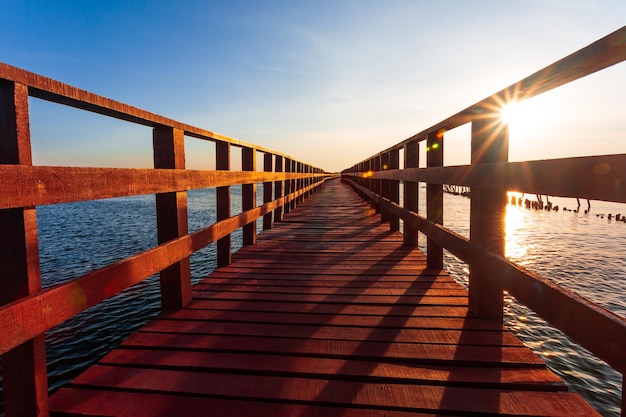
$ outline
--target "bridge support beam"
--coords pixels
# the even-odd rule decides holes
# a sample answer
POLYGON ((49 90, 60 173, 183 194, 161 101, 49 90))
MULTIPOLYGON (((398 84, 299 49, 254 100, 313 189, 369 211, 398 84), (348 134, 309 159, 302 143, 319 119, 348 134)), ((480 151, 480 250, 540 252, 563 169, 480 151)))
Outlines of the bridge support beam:
MULTIPOLYGON (((273 186, 272 182, 264 182, 263 187, 263 199, 264 205, 272 201, 273 192, 272 187, 273 186)), ((270 153, 264 153, 264 172, 272 172, 273 168, 273 155, 270 153)), ((272 228, 272 212, 263 215, 263 230, 268 230, 272 228)))
MULTIPOLYGON (((426 191, 427 215, 427 219, 432 222, 443 225, 443 184, 428 184, 426 191)), ((426 157, 427 167, 432 167, 443 166, 443 132, 430 132, 427 138, 426 157)), ((443 247, 430 238, 427 238, 427 264, 429 268, 439 269, 443 269, 443 247)))
MULTIPOLYGON (((399 196, 400 198, 399 189, 399 180, 391 180, 388 185, 389 191, 389 198, 393 203, 399 204, 399 196)), ((399 169, 399 150, 396 149, 389 152, 389 170, 395 170, 399 169)), ((399 226, 400 222, 398 217, 390 213, 389 215, 390 229, 392 231, 399 231, 399 226)))
MULTIPOLYGON (((41 291, 41 283, 36 208, 31 207, 0 210, 0 289, 0 306, 41 291)), ((45 417, 49 415, 45 341, 44 335, 41 334, 2 355, 2 366, 5 407, 6 417, 45 417)), ((32 165, 32 159, 28 102, 28 87, 22 84, 2 81, 0 85, 0 164, 32 165)))
MULTIPOLYGON (((217 221, 228 219, 231 215, 230 207, 231 203, 230 194, 230 186, 224 186, 216 188, 217 221)), ((231 235, 229 234, 217 241, 217 260, 218 266, 228 266, 231 262, 231 235)), ((216 170, 230 170, 230 143, 218 141, 216 144, 216 170)))
MULTIPOLYGON (((256 184, 242 184, 242 212, 252 209, 256 206, 256 184)), ((256 149, 244 147, 242 150, 242 171, 256 171, 256 149)), ((243 244, 244 246, 256 244, 256 221, 253 221, 243 226, 243 244)))
MULTIPOLYGON (((500 255, 504 255, 505 237, 506 191, 494 191, 471 188, 470 220, 470 242, 500 255)), ((508 126, 502 122, 498 116, 487 114, 478 117, 472 121, 471 134, 471 165, 495 162, 508 162, 508 126)), ((503 320, 503 291, 502 287, 490 281, 470 261, 469 292, 469 304, 470 312, 479 317, 503 320)))
MULTIPOLYGON (((187 196, 186 191, 179 192, 161 193, 156 195, 157 232, 159 245, 188 234, 187 196)), ((182 308, 191 301, 190 260, 186 258, 166 268, 160 272, 161 301, 163 310, 177 309, 182 308)), ((184 142, 184 133, 181 129, 163 126, 156 126, 153 131, 154 167, 164 169, 185 169, 184 142)))
MULTIPOLYGON (((418 182, 404 181, 404 206, 406 209, 416 213, 418 212, 418 182)), ((417 141, 413 141, 406 144, 404 148, 404 168, 417 168, 419 165, 419 144, 417 141)), ((418 229, 405 223, 404 225, 403 238, 404 245, 410 247, 418 247, 418 229)))
MULTIPOLYGON (((275 181, 274 185, 274 189, 275 199, 279 199, 279 198, 283 197, 284 181, 275 181)), ((275 172, 280 173, 284 172, 283 163, 283 157, 279 155, 275 155, 275 172)), ((274 209, 274 222, 279 222, 283 220, 283 206, 274 209)))

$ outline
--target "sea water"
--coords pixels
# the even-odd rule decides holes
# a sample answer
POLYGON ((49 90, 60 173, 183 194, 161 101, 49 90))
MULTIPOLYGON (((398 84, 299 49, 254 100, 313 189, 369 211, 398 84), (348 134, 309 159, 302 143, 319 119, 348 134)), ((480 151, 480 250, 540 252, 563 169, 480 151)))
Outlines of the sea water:
MULTIPOLYGON (((626 214, 624 205, 591 201, 591 211, 585 214, 587 203, 583 201, 578 212, 563 209, 577 209, 577 200, 551 198, 551 202, 559 207, 559 212, 532 210, 510 204, 507 208, 507 257, 532 271, 536 272, 622 316, 626 314, 626 224, 607 219, 609 214, 626 214)), ((56 285, 135 253, 154 247, 157 241, 156 228, 155 196, 140 196, 37 207, 42 282, 44 287, 56 285)), ((159 277, 153 276, 47 332, 46 344, 50 390, 54 391, 77 376, 159 312, 159 277)), ((546 323, 508 295, 505 304, 505 323, 561 377, 567 382, 571 390, 579 393, 604 415, 619 415, 621 392, 621 375, 546 323)), ((215 222, 215 189, 188 191, 189 230, 194 231, 215 222)), ((469 198, 444 194, 444 225, 465 236, 469 235, 469 198)), ((191 256, 191 274, 194 284, 216 268, 216 249, 214 243, 191 256)), ((449 273, 462 284, 467 286, 468 266, 446 251, 444 260, 449 273)), ((241 213, 240 187, 231 187, 231 215, 241 213)), ((233 234, 233 250, 241 247, 241 230, 233 234)), ((424 187, 421 186, 419 212, 425 213, 424 187)), ((420 236, 420 246, 425 250, 426 237, 420 236)), ((259 206, 262 193, 261 184, 257 193, 259 206)))

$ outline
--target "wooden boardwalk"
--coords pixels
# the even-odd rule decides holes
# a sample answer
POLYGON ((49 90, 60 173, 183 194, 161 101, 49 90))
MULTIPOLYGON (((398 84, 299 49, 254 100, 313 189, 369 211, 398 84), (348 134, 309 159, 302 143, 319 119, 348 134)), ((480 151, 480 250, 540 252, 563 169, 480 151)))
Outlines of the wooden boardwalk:
POLYGON ((359 197, 338 180, 332 180, 268 232, 261 233, 258 245, 245 247, 234 255, 232 265, 218 269, 194 287, 193 300, 185 309, 158 316, 70 384, 53 395, 50 403, 52 415, 143 416, 420 416, 443 415, 598 415, 578 395, 572 394, 538 357, 495 321, 467 318, 467 292, 443 271, 426 269, 425 254, 402 246, 402 235, 391 231, 359 197))

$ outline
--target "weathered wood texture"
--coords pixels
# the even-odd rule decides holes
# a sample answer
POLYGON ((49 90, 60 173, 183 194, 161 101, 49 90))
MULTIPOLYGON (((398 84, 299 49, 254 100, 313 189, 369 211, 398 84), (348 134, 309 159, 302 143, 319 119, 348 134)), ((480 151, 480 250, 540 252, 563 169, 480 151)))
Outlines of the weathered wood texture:
POLYGON ((427 268, 424 253, 403 245, 402 235, 391 231, 359 197, 340 181, 330 181, 270 230, 259 235, 257 246, 248 246, 233 255, 233 264, 219 268, 193 288, 193 301, 184 309, 161 314, 70 384, 51 396, 52 415, 75 416, 240 416, 340 416, 528 415, 598 415, 577 395, 571 394, 541 360, 494 320, 468 318, 467 293, 443 271, 427 268))
MULTIPOLYGON (((36 209, 32 206, 0 210, 0 305, 6 304, 38 292, 41 288, 40 266, 36 209)), ((21 342, 16 348, 2 356, 2 373, 5 398, 5 408, 8 415, 45 417, 48 413, 47 396, 48 391, 44 333, 33 334, 33 339, 21 342)), ((28 96, 26 86, 0 80, 0 164, 23 164, 28 166, 32 165, 32 159, 28 110, 28 96)), ((11 337, 5 335, 0 332, 0 337, 11 337)))
MULTIPOLYGON (((371 172, 371 178, 390 179, 398 181, 415 181, 438 184, 450 184, 496 191, 515 191, 531 194, 591 199, 624 203, 626 199, 626 182, 621 179, 626 177, 626 154, 616 154, 614 155, 592 156, 518 162, 494 162, 477 165, 439 167, 435 169, 417 168, 408 168, 401 170, 371 172)), ((363 177, 363 171, 344 174, 357 179, 363 177)))
MULTIPOLYGON (((306 174, 295 174, 236 171, 217 170, 210 171, 167 169, 99 168, 27 166, 23 165, 0 165, 0 176, 4 179, 0 184, 0 209, 90 200, 108 198, 188 190, 193 189, 220 187, 269 181, 279 181, 301 177, 306 174)), ((325 175, 307 174, 320 178, 325 175)))

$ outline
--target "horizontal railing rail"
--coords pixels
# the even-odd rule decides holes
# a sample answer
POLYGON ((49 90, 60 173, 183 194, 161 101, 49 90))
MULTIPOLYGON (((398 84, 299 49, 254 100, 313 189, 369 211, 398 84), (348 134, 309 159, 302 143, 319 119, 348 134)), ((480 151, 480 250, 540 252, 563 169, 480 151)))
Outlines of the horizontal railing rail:
POLYGON ((219 266, 230 264, 232 251, 231 234, 242 228, 243 246, 256 243, 256 219, 262 219, 265 231, 319 187, 330 176, 321 169, 294 159, 285 154, 179 122, 100 96, 24 70, 0 63, 0 282, 0 354, 2 358, 2 380, 6 416, 48 416, 48 392, 44 332, 159 272, 162 309, 180 308, 191 300, 190 255, 217 241, 217 262, 219 266), (41 280, 36 206, 146 194, 155 194, 158 245, 50 288, 42 289, 41 280), (154 169, 140 168, 96 168, 32 165, 28 97, 38 98, 153 128, 154 169), (216 188, 216 221, 192 233, 187 229, 187 190, 216 188), (184 136, 215 142, 215 170, 190 170, 185 167, 184 136), (241 214, 231 215, 231 186, 241 186, 241 214), (231 150, 233 146, 241 149, 241 170, 231 170, 231 150), (263 204, 257 206, 256 186, 263 182, 263 204), (257 154, 263 154, 263 171, 257 171, 257 154))
MULTIPOLYGON (((611 34, 452 116, 344 170, 341 176, 381 213, 382 220, 389 221, 392 230, 398 230, 400 218, 404 223, 404 243, 416 247, 419 231, 427 236, 428 266, 443 269, 443 249, 448 250, 469 265, 469 311, 476 316, 503 320, 504 290, 622 374, 626 371, 626 319, 505 258, 505 215, 508 191, 532 194, 626 203, 626 154, 620 154, 519 162, 508 162, 508 127, 501 119, 501 111, 507 104, 527 99, 626 60, 626 26, 611 34), (463 186, 471 189, 469 239, 443 227, 443 184, 463 186), (446 131, 471 123, 471 164, 463 166, 442 166, 446 131), (418 214, 418 185, 426 182, 426 217, 418 214), (419 167, 419 143, 426 140, 426 167, 419 167), (404 205, 400 207, 400 183, 404 183, 404 205), (404 151, 404 166, 400 167, 400 150, 404 151)), ((622 416, 626 411, 624 388, 622 394, 622 416)))

